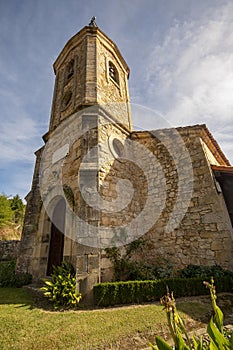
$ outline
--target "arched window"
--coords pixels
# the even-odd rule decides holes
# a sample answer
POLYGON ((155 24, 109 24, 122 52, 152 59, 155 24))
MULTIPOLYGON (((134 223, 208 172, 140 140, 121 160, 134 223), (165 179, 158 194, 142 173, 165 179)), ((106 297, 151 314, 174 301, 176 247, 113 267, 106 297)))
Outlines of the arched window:
POLYGON ((69 105, 71 101, 72 97, 72 93, 69 89, 64 95, 63 99, 62 100, 62 110, 66 109, 69 105))
POLYGON ((66 68, 66 76, 67 82, 74 74, 74 59, 73 59, 70 61, 69 62, 66 68))
POLYGON ((116 82, 119 86, 119 74, 114 64, 110 61, 109 62, 109 77, 115 81, 115 84, 116 82))

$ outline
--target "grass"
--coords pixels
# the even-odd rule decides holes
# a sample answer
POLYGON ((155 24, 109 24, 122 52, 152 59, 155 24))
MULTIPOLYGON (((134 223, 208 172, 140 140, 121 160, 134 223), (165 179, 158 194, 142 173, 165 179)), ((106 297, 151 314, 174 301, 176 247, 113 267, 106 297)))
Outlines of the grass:
MULTIPOLYGON (((166 330, 166 316, 159 304, 142 305, 125 307, 119 308, 84 310, 60 312, 47 311, 36 307, 32 296, 25 289, 4 288, 0 288, 0 349, 5 350, 11 349, 12 350, 45 350, 80 350, 139 349, 147 346, 149 340, 154 342, 154 335, 159 334, 163 335, 166 330)), ((183 316, 188 312, 195 310, 195 317, 198 318, 204 313, 209 312, 210 308, 210 304, 198 304, 198 302, 184 302, 180 306, 183 316)))

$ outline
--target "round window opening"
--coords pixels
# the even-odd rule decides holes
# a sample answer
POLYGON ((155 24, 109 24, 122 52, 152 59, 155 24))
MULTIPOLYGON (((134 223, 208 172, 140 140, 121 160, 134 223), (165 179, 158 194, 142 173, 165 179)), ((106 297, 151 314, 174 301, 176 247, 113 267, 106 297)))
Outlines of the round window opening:
POLYGON ((112 142, 113 148, 116 153, 118 157, 123 157, 124 155, 124 147, 123 143, 119 140, 120 139, 114 138, 112 142))
POLYGON ((109 138, 109 147, 111 152, 114 157, 115 158, 121 160, 119 161, 124 161, 121 159, 118 158, 124 158, 125 154, 124 143, 120 140, 112 135, 109 138))

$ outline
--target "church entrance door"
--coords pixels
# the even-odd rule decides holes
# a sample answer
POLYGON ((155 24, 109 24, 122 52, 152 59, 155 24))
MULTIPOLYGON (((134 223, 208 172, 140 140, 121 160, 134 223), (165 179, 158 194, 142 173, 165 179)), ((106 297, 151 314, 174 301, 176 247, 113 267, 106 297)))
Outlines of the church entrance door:
POLYGON ((51 275, 53 271, 53 266, 57 266, 60 265, 63 259, 64 240, 65 218, 65 203, 64 199, 61 199, 57 204, 54 210, 52 219, 51 228, 50 240, 49 251, 48 260, 47 271, 47 275, 51 275))

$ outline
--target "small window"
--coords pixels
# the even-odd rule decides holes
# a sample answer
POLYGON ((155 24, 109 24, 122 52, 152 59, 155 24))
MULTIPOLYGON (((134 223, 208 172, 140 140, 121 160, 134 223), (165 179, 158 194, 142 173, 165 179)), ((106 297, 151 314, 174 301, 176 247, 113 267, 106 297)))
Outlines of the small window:
POLYGON ((74 60, 72 59, 68 64, 66 70, 66 79, 69 80, 74 74, 74 60))
POLYGON ((72 92, 71 91, 67 91, 64 96, 62 102, 62 109, 66 109, 70 103, 71 101, 72 96, 72 92))
POLYGON ((112 62, 109 62, 109 75, 111 79, 113 79, 119 86, 119 74, 115 66, 112 62))

